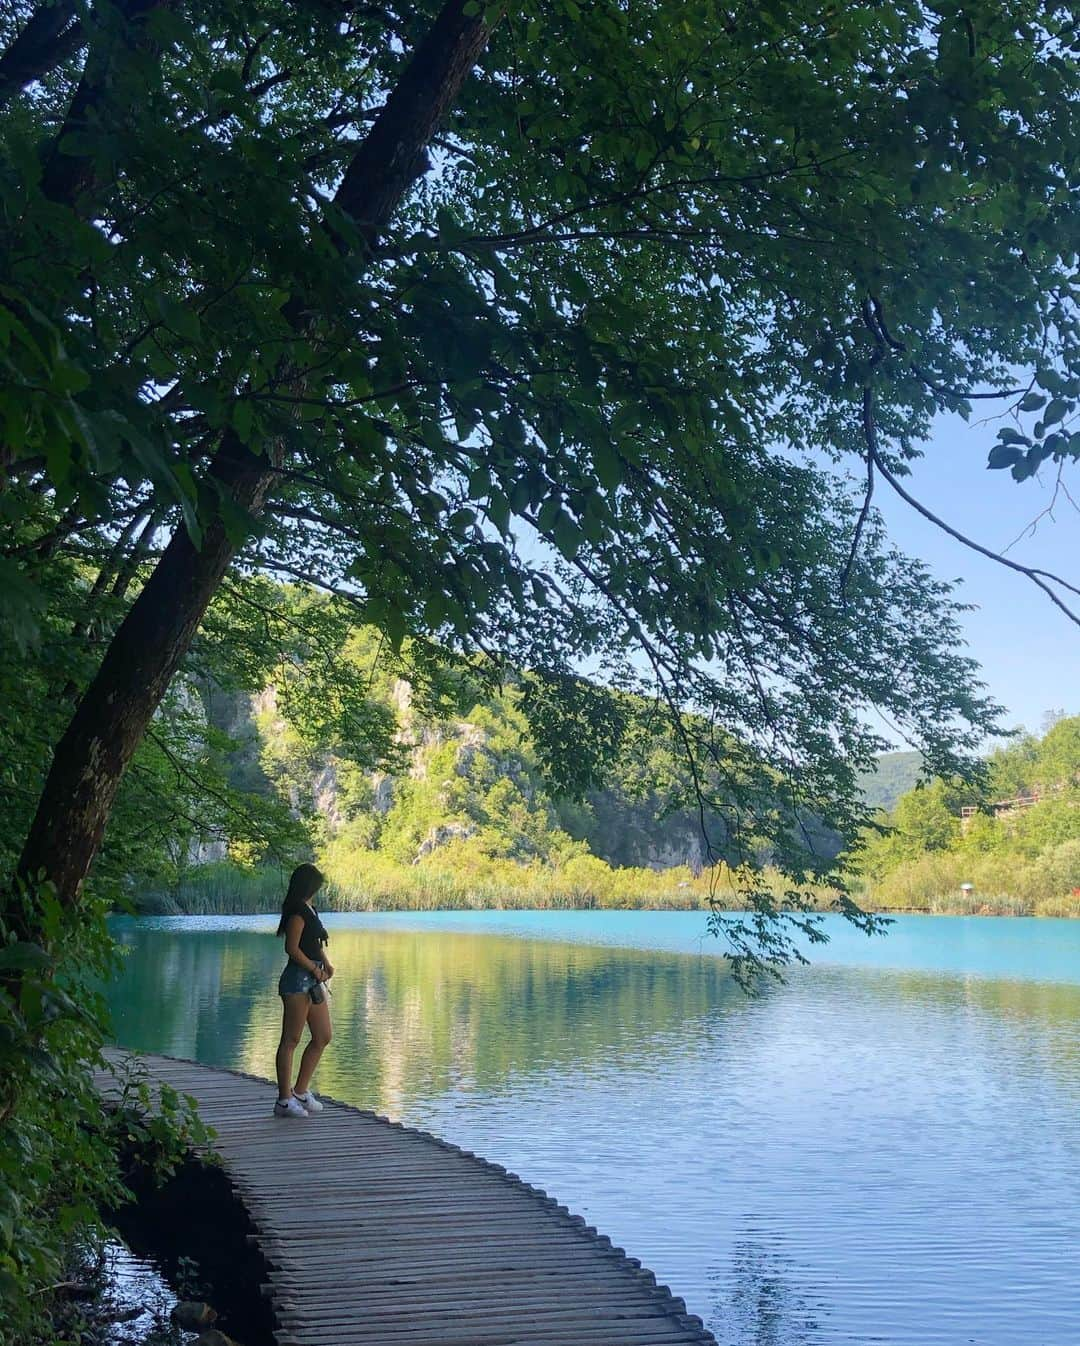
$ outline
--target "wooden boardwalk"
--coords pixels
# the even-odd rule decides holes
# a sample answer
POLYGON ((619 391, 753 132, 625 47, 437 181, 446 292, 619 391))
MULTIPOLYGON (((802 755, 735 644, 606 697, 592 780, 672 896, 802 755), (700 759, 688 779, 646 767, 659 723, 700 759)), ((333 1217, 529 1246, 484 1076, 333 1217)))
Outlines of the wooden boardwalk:
POLYGON ((275 1086, 264 1080, 165 1056, 142 1056, 149 1078, 196 1097, 202 1117, 217 1133, 214 1146, 258 1230, 257 1242, 272 1271, 264 1292, 272 1298, 279 1346, 666 1346, 716 1341, 697 1318, 638 1262, 541 1191, 500 1167, 432 1136, 329 1099, 322 1113, 302 1121, 272 1116, 275 1086))

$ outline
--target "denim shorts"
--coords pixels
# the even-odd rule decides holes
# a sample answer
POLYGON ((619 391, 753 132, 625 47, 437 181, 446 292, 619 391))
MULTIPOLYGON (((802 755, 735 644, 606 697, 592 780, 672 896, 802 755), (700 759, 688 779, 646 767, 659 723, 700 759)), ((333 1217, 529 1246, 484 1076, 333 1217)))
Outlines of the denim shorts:
POLYGON ((290 959, 279 979, 278 988, 278 994, 282 996, 293 994, 307 994, 316 983, 315 975, 290 959))

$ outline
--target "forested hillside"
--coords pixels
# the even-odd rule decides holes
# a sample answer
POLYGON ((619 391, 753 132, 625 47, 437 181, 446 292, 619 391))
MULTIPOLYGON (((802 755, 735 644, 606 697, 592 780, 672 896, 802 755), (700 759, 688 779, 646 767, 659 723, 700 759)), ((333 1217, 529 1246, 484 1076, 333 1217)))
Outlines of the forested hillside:
POLYGON ((918 752, 891 752, 881 754, 876 758, 875 767, 859 776, 859 788, 866 803, 873 808, 891 810, 901 796, 915 786, 922 768, 922 758, 918 752))
POLYGON ((871 837, 859 863, 867 901, 880 908, 1015 914, 1074 915, 1080 912, 1080 716, 1060 718, 1041 738, 1027 734, 990 754, 984 779, 975 785, 939 779, 902 795, 887 818, 888 830, 871 837))
MULTIPOLYGON (((372 628, 356 624, 350 607, 306 588, 252 578, 234 586, 212 607, 188 671, 169 693, 126 779, 98 866, 99 886, 150 910, 270 909, 280 897, 284 870, 312 855, 330 875, 329 903, 352 908, 538 905, 693 905, 740 900, 727 872, 709 862, 770 861, 770 842, 734 834, 718 810, 706 810, 704 830, 694 783, 670 722, 646 699, 580 683, 578 722, 545 717, 528 675, 478 658, 460 659, 436 644, 408 640, 396 653, 372 628), (573 789, 574 734, 611 742, 601 787, 573 789)), ((918 753, 884 753, 861 778, 865 800, 884 805, 885 832, 868 834, 855 879, 867 907, 1071 912, 1080 882, 1080 815, 1074 807, 1080 762, 1076 719, 1060 721, 1041 739, 1025 737, 994 753, 980 786, 935 781, 914 790, 918 753), (995 814, 993 802, 1020 796, 1037 801, 995 814)), ((11 802, 0 836, 9 858, 29 812, 41 745, 65 712, 65 687, 93 652, 94 630, 73 642, 69 625, 84 599, 86 581, 77 564, 56 568, 56 616, 33 659, 0 664, 9 717, 3 768, 11 802)), ((759 814, 777 805, 782 785, 744 772, 733 740, 727 790, 755 795, 759 814)), ((804 810, 800 818, 821 855, 833 856, 838 842, 804 810)), ((767 875, 777 894, 787 885, 767 875)))
MULTIPOLYGON (((605 785, 576 794, 555 790, 522 707, 534 690, 526 677, 508 669, 494 686, 477 665, 439 664, 432 651, 410 646, 394 655, 371 628, 355 627, 343 635, 330 661, 317 665, 310 649, 268 671, 267 680, 252 691, 233 668, 188 681, 183 695, 160 717, 174 725, 181 718, 199 751, 199 770, 228 804, 200 821, 189 814, 183 846, 174 841, 154 871, 130 873, 127 886, 139 907, 192 909, 270 904, 281 888, 281 870, 302 853, 313 853, 331 877, 330 902, 350 906, 394 906, 700 903, 715 889, 713 862, 749 859, 719 813, 702 810, 689 772, 682 763, 669 726, 644 699, 582 687, 595 701, 582 733, 611 716, 621 719, 621 748, 610 757, 605 785), (346 688, 354 694, 348 707, 333 706, 346 688)), ((325 621, 328 605, 302 590, 278 587, 263 598, 306 623, 325 621)), ((815 839, 823 853, 836 854, 836 839, 819 827, 815 839)))

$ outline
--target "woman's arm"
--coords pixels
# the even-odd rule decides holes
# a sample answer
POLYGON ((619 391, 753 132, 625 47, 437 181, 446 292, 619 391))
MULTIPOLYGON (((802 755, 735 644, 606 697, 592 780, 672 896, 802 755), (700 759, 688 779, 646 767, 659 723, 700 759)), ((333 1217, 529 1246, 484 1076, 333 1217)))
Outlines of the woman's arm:
POLYGON ((302 935, 304 927, 304 918, 298 914, 294 914, 287 920, 285 938, 285 950, 290 959, 316 976, 318 980, 324 980, 326 974, 300 950, 299 941, 302 935))

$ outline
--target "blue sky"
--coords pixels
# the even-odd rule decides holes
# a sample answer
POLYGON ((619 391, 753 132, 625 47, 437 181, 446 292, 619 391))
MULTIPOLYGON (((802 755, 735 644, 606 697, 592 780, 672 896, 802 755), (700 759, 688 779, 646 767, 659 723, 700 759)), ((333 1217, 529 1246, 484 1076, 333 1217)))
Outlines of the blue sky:
MULTIPOLYGON (((979 663, 988 692, 1005 708, 1004 725, 1041 732, 1048 711, 1080 714, 1080 630, 1027 578, 970 550, 919 515, 878 476, 873 500, 899 549, 926 562, 938 578, 960 582, 955 596, 975 609, 960 615, 969 653, 979 663)), ((903 485, 921 503, 966 536, 1019 562, 1055 572, 1080 587, 1080 464, 1070 464, 1061 478, 1076 506, 1060 491, 1051 517, 1039 518, 1033 532, 1028 528, 1053 500, 1056 465, 1025 483, 1016 483, 1008 472, 987 470, 987 453, 996 440, 998 421, 976 407, 969 424, 958 416, 943 418, 903 485)), ((825 471, 852 475, 854 493, 861 499, 865 469, 852 459, 838 465, 815 456, 811 464, 825 471)), ((520 553, 541 566, 547 550, 530 534, 518 533, 520 553)), ((875 717, 874 728, 903 751, 911 748, 875 717)), ((1072 595, 1072 608, 1080 614, 1080 597, 1072 595)))
MULTIPOLYGON (((958 596, 978 609, 962 616, 970 652, 979 662, 990 693, 1009 710, 1005 721, 1039 731, 1044 714, 1051 709, 1080 714, 1080 628, 1070 622, 1030 580, 970 551, 919 516, 880 479, 874 497, 896 544, 907 553, 924 559, 939 578, 964 580, 958 596)), ((1003 550, 1051 503, 1056 469, 1043 471, 1043 481, 1014 482, 1008 472, 986 470, 986 456, 996 437, 996 423, 982 423, 978 410, 967 425, 958 416, 944 420, 904 484, 913 496, 964 534, 993 549, 1003 550)), ((1061 478, 1077 506, 1060 493, 1053 516, 1039 520, 1032 535, 1023 537, 1007 554, 1021 563, 1041 566, 1080 586, 1080 471, 1073 463, 1061 478)), ((1074 609, 1080 611, 1080 598, 1073 597, 1074 609)))

